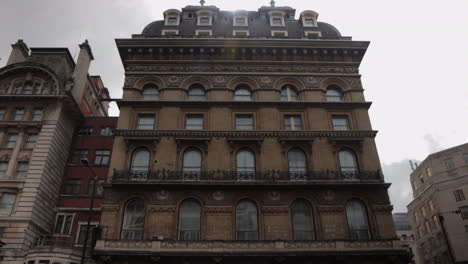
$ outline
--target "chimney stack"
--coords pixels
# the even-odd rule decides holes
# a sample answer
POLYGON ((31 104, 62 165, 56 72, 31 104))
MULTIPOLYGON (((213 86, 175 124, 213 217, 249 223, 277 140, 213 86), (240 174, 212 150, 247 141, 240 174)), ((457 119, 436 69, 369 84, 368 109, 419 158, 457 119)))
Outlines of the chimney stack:
POLYGON ((74 85, 73 86, 72 94, 77 98, 82 94, 86 84, 89 70, 91 62, 94 59, 91 48, 87 39, 81 44, 79 45, 80 49, 79 55, 76 64, 72 77, 74 85))
POLYGON ((26 61, 29 56, 29 49, 22 39, 20 39, 14 44, 12 44, 12 50, 6 65, 9 65, 26 61))

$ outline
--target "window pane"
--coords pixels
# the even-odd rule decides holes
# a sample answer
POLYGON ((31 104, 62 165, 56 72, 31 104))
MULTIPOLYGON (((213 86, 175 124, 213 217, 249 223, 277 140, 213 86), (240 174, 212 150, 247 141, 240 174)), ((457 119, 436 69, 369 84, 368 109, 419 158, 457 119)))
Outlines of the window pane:
POLYGON ((23 162, 18 162, 16 170, 16 178, 19 179, 24 179, 27 175, 28 168, 29 166, 29 162, 25 162, 21 161, 23 162))
POLYGON ((356 160, 355 155, 351 152, 346 150, 344 151, 340 151, 339 154, 339 158, 341 170, 343 172, 357 172, 358 169, 356 160))
POLYGON ((110 127, 103 127, 102 129, 101 127, 100 134, 102 136, 111 136, 113 135, 112 128, 110 127))
POLYGON ((35 145, 37 140, 37 135, 33 134, 31 134, 27 136, 27 139, 24 145, 25 150, 26 149, 30 149, 34 148, 35 145))
POLYGON ((314 239, 313 221, 311 209, 308 202, 302 200, 298 200, 293 203, 292 208, 292 215, 293 235, 295 240, 310 240, 314 239))
POLYGON ((258 238, 257 208, 256 205, 250 201, 240 201, 236 207, 236 228, 237 240, 257 240, 258 238))
POLYGON ((256 169, 255 164, 255 157, 254 153, 249 150, 241 150, 237 153, 236 158, 236 168, 238 179, 239 180, 254 180, 255 178, 255 173, 256 169))
POLYGON ((200 204, 195 200, 191 199, 183 202, 180 207, 179 224, 179 240, 200 240, 200 219, 201 209, 200 204))
POLYGON ((186 151, 185 150, 183 161, 183 168, 184 172, 200 172, 201 170, 201 163, 202 159, 200 151, 195 149, 191 149, 186 151))
POLYGON ((4 215, 8 215, 11 214, 16 198, 16 194, 8 193, 3 193, 0 202, 0 214, 4 215))
POLYGON ((333 116, 332 119, 333 129, 337 131, 345 131, 349 130, 348 118, 345 116, 333 116))
POLYGON ((92 179, 89 181, 88 190, 88 195, 90 195, 91 196, 93 192, 93 188, 97 188, 95 190, 95 196, 102 196, 103 194, 103 184, 106 182, 103 180, 98 180, 98 183, 96 187, 94 187, 95 181, 96 180, 92 179))
POLYGON ((347 218, 350 231, 351 239, 366 240, 370 239, 368 223, 367 217, 367 213, 364 205, 360 201, 352 200, 347 203, 346 208, 347 218))
POLYGON ((12 134, 8 135, 8 140, 6 146, 6 148, 12 149, 16 147, 17 140, 18 136, 17 134, 12 134))
POLYGON ((5 177, 6 175, 7 170, 8 166, 8 162, 0 162, 0 177, 5 177))
POLYGON ((301 130, 303 129, 302 124, 302 120, 300 115, 285 115, 284 118, 284 126, 286 130, 301 130))
POLYGON ((283 87, 281 90, 281 101, 298 101, 298 95, 295 89, 291 87, 287 86, 289 87, 283 87))
POLYGON ((57 217, 54 233, 61 233, 62 231, 62 229, 64 221, 65 216, 63 215, 58 215, 57 217))
POLYGON ((32 119, 34 121, 38 121, 42 120, 43 110, 42 108, 36 108, 36 110, 35 108, 33 112, 32 119))
POLYGON ((133 154, 131 168, 132 171, 141 171, 145 172, 149 170, 150 160, 150 154, 148 150, 144 149, 137 149, 133 154))
POLYGON ((332 102, 338 102, 343 101, 343 100, 341 92, 335 89, 327 89, 326 94, 327 101, 332 102))
POLYGON ((143 200, 139 199, 136 199, 129 201, 125 209, 124 217, 123 222, 122 239, 127 240, 142 240, 143 238, 144 227, 145 217, 145 206, 143 200))
POLYGON ((71 163, 74 164, 80 164, 83 162, 80 160, 88 158, 87 157, 87 151, 85 150, 75 150, 72 152, 71 163))
POLYGON ((303 151, 299 149, 293 149, 289 151, 288 156, 288 161, 290 177, 291 179, 300 180, 304 180, 305 178, 305 174, 307 171, 306 157, 303 151))
POLYGON ((64 194, 69 195, 76 195, 80 194, 81 180, 67 180, 65 181, 64 190, 64 194))
POLYGON ((239 130, 253 130, 253 119, 252 115, 237 115, 236 118, 236 129, 239 130))
POLYGON ((24 111, 26 111, 22 108, 17 108, 15 111, 14 116, 14 120, 16 121, 23 120, 24 118, 24 111))
POLYGON ((196 85, 192 85, 188 92, 188 99, 192 101, 203 101, 206 99, 205 96, 205 92, 203 86, 202 86, 198 84, 194 84, 196 85))
POLYGON ((153 84, 147 84, 143 89, 143 100, 148 101, 159 100, 159 90, 157 86, 153 84))
POLYGON ((188 115, 186 121, 186 129, 193 130, 202 130, 203 128, 203 115, 188 115))
POLYGON ((235 92, 234 100, 237 101, 251 101, 251 93, 249 89, 248 88, 240 87, 236 89, 235 92))
MULTIPOLYGON (((79 231, 77 244, 80 245, 84 245, 86 234, 88 227, 85 223, 84 225, 80 225, 79 231)), ((89 232, 88 233, 88 247, 91 240, 93 231, 97 226, 98 225, 92 224, 91 223, 89 230, 91 231, 89 232)))
POLYGON ((108 165, 110 156, 110 150, 97 150, 95 156, 94 166, 95 165, 108 165))
POLYGON ((154 115, 148 114, 150 115, 139 115, 138 118, 137 129, 141 129, 150 130, 154 129, 154 125, 155 121, 154 119, 154 115))

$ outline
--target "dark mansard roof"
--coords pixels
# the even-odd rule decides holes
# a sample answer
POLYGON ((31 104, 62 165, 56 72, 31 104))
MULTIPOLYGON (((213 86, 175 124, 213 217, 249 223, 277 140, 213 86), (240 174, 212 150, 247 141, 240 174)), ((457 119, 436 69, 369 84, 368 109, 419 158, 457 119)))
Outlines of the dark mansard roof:
POLYGON ((212 30, 212 38, 233 38, 233 30, 248 30, 249 34, 248 38, 272 38, 272 30, 286 30, 288 35, 285 39, 300 39, 305 38, 305 31, 321 32, 321 38, 330 39, 338 39, 342 37, 339 31, 333 26, 324 22, 316 22, 316 26, 312 27, 304 27, 301 18, 295 19, 296 10, 290 7, 262 7, 257 11, 220 11, 216 6, 187 6, 180 11, 172 10, 176 12, 180 12, 180 24, 176 26, 172 26, 166 25, 164 20, 155 21, 146 26, 139 37, 144 37, 148 38, 157 37, 163 37, 162 30, 178 30, 178 37, 187 38, 196 37, 196 30, 212 30), (212 11, 212 26, 197 26, 197 13, 204 10, 212 11), (276 11, 283 12, 285 25, 284 27, 271 26, 270 21, 269 14, 276 11), (233 26, 233 15, 243 14, 248 17, 248 26, 233 26))

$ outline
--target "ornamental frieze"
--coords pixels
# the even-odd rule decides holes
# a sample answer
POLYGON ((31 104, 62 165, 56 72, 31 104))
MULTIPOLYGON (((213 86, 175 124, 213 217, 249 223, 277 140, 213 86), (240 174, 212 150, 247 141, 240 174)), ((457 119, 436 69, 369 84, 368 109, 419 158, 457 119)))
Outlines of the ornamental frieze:
POLYGON ((263 215, 287 215, 289 214, 289 210, 288 207, 279 207, 275 206, 277 207, 263 207, 262 210, 263 215))
POLYGON ((171 214, 176 212, 176 208, 171 206, 151 206, 149 211, 154 213, 158 213, 171 214))
POLYGON ((224 207, 218 206, 216 207, 205 207, 204 209, 205 213, 210 214, 230 215, 232 214, 232 207, 224 207))
POLYGON ((372 207, 373 211, 377 213, 377 212, 380 213, 391 213, 393 209, 393 206, 391 205, 372 205, 372 207))
POLYGON ((345 209, 343 206, 319 206, 318 209, 320 213, 330 213, 337 214, 344 213, 345 209))
POLYGON ((138 79, 142 78, 141 77, 135 76, 127 76, 125 77, 124 88, 133 88, 138 79))
POLYGON ((355 77, 357 78, 346 78, 346 81, 349 83, 350 89, 355 90, 362 90, 363 88, 361 80, 359 77, 355 77))

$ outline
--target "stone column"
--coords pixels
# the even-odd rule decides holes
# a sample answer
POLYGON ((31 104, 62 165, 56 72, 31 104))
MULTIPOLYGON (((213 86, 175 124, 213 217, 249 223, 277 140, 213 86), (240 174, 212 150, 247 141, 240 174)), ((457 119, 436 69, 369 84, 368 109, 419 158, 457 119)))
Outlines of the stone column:
POLYGON ((9 178, 13 178, 15 173, 15 170, 19 153, 23 144, 24 134, 25 134, 23 129, 21 129, 17 139, 16 145, 14 149, 10 158, 6 175, 9 178))

